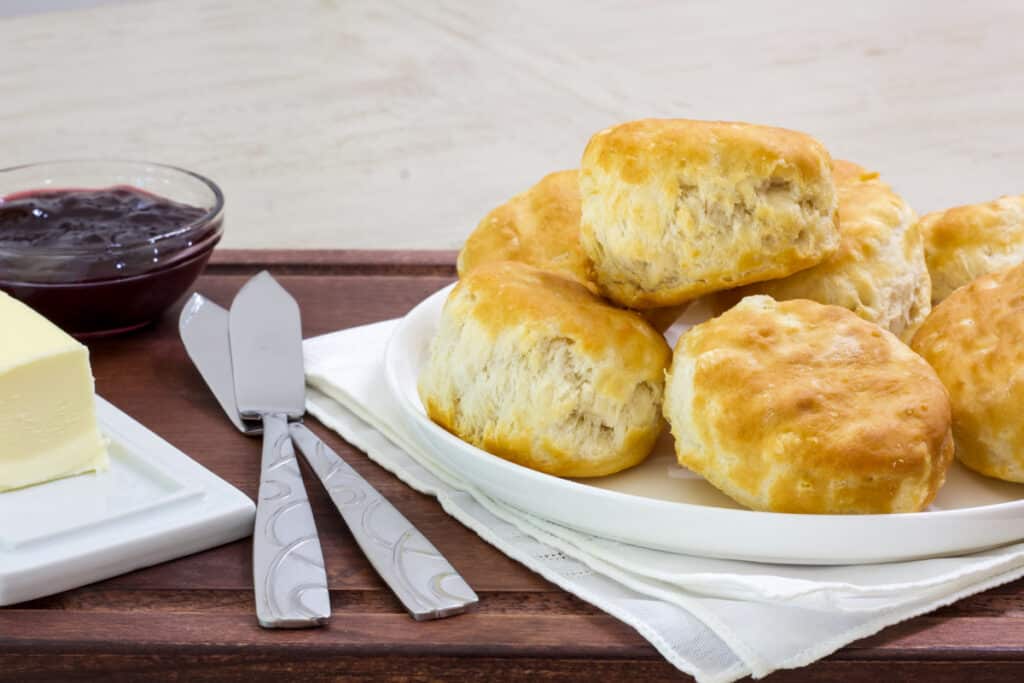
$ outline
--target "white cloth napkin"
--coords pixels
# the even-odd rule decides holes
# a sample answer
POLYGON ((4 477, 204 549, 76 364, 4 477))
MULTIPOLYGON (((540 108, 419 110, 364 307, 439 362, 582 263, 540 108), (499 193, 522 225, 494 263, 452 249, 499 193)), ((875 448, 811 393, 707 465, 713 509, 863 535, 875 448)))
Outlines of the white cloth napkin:
POLYGON ((966 556, 887 564, 834 567, 771 565, 681 555, 637 547, 575 531, 514 509, 488 496, 437 463, 408 436, 402 416, 387 387, 383 366, 384 349, 397 321, 386 321, 310 339, 304 344, 309 413, 417 491, 437 497, 444 510, 495 547, 557 585, 632 626, 675 666, 705 683, 726 683, 750 674, 759 678, 777 669, 804 666, 848 644, 891 625, 1024 575, 1024 543, 966 556))

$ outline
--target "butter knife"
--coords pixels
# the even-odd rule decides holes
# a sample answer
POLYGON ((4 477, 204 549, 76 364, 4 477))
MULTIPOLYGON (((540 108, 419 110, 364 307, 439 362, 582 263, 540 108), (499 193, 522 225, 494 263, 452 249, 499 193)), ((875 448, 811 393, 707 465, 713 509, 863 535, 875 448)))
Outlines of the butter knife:
POLYGON ((305 411, 305 387, 302 356, 300 315, 296 302, 268 274, 260 274, 246 283, 235 297, 228 318, 230 356, 238 414, 242 419, 259 420, 263 431, 261 470, 253 543, 253 567, 257 617, 263 628, 298 628, 322 625, 329 619, 331 611, 322 550, 288 428, 288 420, 300 418, 305 411))
MULTIPOLYGON (((451 565, 421 533, 382 496, 297 419, 289 425, 292 439, 317 475, 360 546, 375 569, 415 619, 421 620, 445 617, 461 613, 478 601, 477 596, 451 565)), ((231 373, 222 369, 231 366, 227 311, 199 294, 193 294, 182 311, 179 328, 188 353, 232 422, 243 434, 258 434, 261 429, 260 423, 240 416, 231 373)))

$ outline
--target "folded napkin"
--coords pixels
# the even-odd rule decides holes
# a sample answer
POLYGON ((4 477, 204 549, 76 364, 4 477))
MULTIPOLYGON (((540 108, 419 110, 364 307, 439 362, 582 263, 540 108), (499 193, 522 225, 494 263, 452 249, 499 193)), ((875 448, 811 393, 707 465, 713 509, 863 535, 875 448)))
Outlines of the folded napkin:
POLYGON ((728 683, 749 674, 759 678, 777 669, 804 666, 848 644, 891 625, 1024 575, 1024 543, 966 556, 884 564, 834 567, 773 565, 695 557, 647 549, 589 535, 537 517, 493 499, 441 465, 410 438, 402 415, 388 390, 383 367, 384 350, 397 321, 387 321, 314 338, 304 343, 308 412, 414 489, 437 498, 443 509, 496 548, 566 590, 632 626, 676 667, 705 683, 728 683))

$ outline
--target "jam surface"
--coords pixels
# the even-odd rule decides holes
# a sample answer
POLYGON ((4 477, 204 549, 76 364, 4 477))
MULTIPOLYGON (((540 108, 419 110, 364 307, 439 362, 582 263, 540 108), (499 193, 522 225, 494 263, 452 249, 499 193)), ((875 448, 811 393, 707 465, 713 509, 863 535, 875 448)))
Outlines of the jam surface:
POLYGON ((202 209, 170 200, 132 187, 116 186, 104 189, 76 190, 45 190, 19 193, 0 199, 0 245, 64 249, 99 249, 103 247, 118 248, 148 241, 153 242, 200 219, 206 212, 202 209))
POLYGON ((23 192, 0 198, 0 281, 47 283, 68 283, 120 278, 142 274, 189 257, 211 240, 217 240, 221 220, 202 222, 207 213, 205 209, 177 202, 133 187, 114 186, 100 189, 48 189, 23 192))

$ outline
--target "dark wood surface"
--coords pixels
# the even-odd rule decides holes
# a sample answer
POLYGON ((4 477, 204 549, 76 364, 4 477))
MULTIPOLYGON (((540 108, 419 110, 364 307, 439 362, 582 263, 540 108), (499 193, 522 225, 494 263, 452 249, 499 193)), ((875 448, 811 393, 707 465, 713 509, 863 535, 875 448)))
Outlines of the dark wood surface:
MULTIPOLYGON (((686 679, 630 628, 550 584, 495 550, 441 511, 434 499, 414 492, 311 418, 308 424, 386 496, 436 544, 482 596, 474 613, 436 622, 414 623, 375 575, 319 486, 308 487, 327 564, 334 616, 327 628, 299 631, 263 631, 256 626, 251 594, 250 542, 243 541, 68 592, 0 610, 0 680, 91 680, 110 677, 138 680, 249 680, 266 678, 316 680, 552 680, 648 681, 686 679)), ((807 668, 772 675, 778 681, 1024 681, 1024 581, 1018 581, 883 631, 807 668)), ((134 334, 90 343, 98 391, 108 400, 251 496, 256 492, 260 442, 237 434, 189 361, 176 334, 176 309, 150 328, 134 334)), ((217 253, 196 288, 226 306, 246 277, 268 267, 301 304, 306 337, 400 315, 454 277, 453 252, 222 252, 217 253)))

